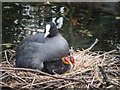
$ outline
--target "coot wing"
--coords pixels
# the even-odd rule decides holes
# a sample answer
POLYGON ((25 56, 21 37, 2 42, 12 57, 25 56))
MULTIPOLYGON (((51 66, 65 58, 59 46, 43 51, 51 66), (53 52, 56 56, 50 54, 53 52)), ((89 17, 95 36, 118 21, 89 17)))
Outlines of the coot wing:
POLYGON ((40 33, 40 34, 31 35, 26 37, 25 39, 21 41, 15 49, 17 50, 15 51, 19 51, 23 49, 27 44, 33 42, 40 43, 44 43, 45 42, 44 33, 40 33))

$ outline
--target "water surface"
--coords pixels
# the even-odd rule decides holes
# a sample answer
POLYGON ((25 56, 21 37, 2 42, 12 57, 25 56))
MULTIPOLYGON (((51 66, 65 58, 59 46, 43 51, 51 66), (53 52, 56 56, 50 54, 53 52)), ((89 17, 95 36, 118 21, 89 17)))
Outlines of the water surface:
POLYGON ((75 49, 80 49, 80 51, 83 47, 85 49, 90 47, 94 42, 97 37, 99 41, 97 44, 92 50, 99 50, 108 51, 116 48, 117 45, 120 44, 120 36, 119 31, 120 33, 120 3, 115 3, 117 2, 111 3, 105 3, 107 2, 101 3, 51 3, 41 3, 43 2, 37 3, 27 3, 25 2, 21 3, 17 3, 13 2, 11 3, 3 3, 2 6, 2 36, 3 50, 10 48, 14 48, 22 39, 29 35, 30 35, 38 33, 43 32, 45 23, 49 21, 51 21, 55 22, 58 28, 62 35, 66 38, 69 43, 70 47, 72 47, 75 49))

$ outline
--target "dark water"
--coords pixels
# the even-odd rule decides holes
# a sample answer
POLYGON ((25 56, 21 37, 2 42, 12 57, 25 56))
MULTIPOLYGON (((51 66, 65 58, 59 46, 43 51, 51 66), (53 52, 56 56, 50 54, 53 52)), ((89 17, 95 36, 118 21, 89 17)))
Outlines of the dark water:
POLYGON ((2 36, 3 50, 7 49, 8 48, 13 48, 24 38, 29 35, 42 32, 44 28, 44 24, 49 21, 51 21, 55 22, 59 30, 69 43, 70 46, 74 47, 74 49, 80 49, 84 48, 85 49, 91 46, 94 42, 97 37, 99 40, 98 44, 91 50, 99 50, 108 51, 116 48, 117 45, 120 44, 120 3, 93 3, 24 3, 26 2, 20 3, 16 3, 12 2, 14 3, 2 3, 2 36))

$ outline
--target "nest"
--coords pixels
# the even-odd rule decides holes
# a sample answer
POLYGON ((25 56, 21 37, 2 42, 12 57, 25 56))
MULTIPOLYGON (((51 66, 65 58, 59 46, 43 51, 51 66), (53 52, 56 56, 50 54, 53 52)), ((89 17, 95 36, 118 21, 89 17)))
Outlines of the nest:
POLYGON ((73 56, 76 62, 75 63, 75 67, 70 71, 60 75, 51 75, 38 70, 23 68, 16 68, 13 66, 14 60, 9 60, 13 55, 12 56, 8 58, 8 56, 7 49, 4 54, 6 60, 2 62, 1 63, 0 71, 2 74, 0 77, 1 81, 0 82, 0 86, 6 89, 10 88, 11 89, 34 89, 38 88, 45 89, 47 88, 52 89, 73 88, 76 89, 80 88, 96 89, 109 89, 114 88, 119 89, 120 87, 120 58, 118 58, 115 56, 114 56, 110 54, 117 51, 115 50, 103 53, 99 52, 91 52, 90 49, 92 48, 88 48, 88 49, 80 51, 74 52, 72 56, 73 56))

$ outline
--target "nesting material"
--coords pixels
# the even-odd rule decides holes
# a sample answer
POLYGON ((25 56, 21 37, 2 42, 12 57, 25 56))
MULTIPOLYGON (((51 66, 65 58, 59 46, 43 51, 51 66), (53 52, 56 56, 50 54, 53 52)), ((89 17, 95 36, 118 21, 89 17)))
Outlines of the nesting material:
POLYGON ((113 51, 103 53, 99 52, 93 52, 89 51, 90 49, 90 48, 82 51, 80 51, 74 52, 72 56, 75 58, 75 66, 72 70, 61 75, 52 75, 42 72, 38 70, 22 68, 16 68, 13 66, 14 60, 11 60, 14 58, 10 58, 14 55, 10 55, 12 56, 8 58, 8 54, 5 50, 4 54, 3 54, 6 60, 0 63, 0 72, 2 73, 0 77, 1 81, 0 82, 0 86, 4 88, 5 89, 11 88, 14 89, 33 89, 38 88, 45 89, 47 88, 52 89, 71 88, 77 89, 79 88, 98 89, 106 89, 115 88, 119 89, 120 87, 120 58, 118 58, 115 56, 114 56, 110 54, 117 51, 115 50, 111 50, 113 51), (11 59, 10 61, 8 60, 11 59))

